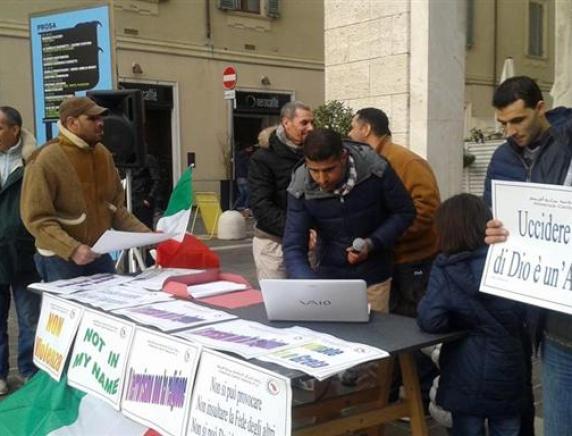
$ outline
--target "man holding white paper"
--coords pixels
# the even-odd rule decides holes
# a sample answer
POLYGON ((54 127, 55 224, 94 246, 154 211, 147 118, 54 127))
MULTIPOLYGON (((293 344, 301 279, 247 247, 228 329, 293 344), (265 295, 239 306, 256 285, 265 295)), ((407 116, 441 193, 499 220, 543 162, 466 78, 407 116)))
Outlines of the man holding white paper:
POLYGON ((26 166, 22 191, 21 206, 22 219, 27 229, 36 239, 35 244, 38 252, 35 256, 36 266, 44 282, 100 273, 116 272, 110 255, 100 255, 91 248, 106 230, 111 229, 139 232, 150 232, 148 228, 134 217, 125 207, 125 195, 111 153, 100 142, 103 136, 103 116, 107 110, 87 97, 71 97, 63 101, 59 109, 60 120, 58 124, 59 136, 46 144, 32 155, 26 166))

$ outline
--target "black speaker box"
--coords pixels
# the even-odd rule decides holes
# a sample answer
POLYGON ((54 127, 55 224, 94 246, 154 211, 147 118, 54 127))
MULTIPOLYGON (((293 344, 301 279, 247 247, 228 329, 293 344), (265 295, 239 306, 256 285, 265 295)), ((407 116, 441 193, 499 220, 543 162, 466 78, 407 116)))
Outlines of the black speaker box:
POLYGON ((142 91, 134 89, 126 89, 124 90, 116 90, 94 91, 87 92, 87 96, 94 100, 97 104, 108 109, 108 113, 104 118, 104 134, 102 142, 112 154, 117 168, 132 168, 144 166, 145 161, 146 149, 144 138, 144 103, 142 91))

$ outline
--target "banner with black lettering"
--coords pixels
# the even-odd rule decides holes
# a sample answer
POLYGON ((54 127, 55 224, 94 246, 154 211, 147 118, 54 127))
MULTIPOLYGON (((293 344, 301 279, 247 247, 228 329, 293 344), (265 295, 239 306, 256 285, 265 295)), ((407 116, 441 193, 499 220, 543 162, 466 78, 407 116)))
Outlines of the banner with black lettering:
POLYGON ((286 436, 291 434, 291 418, 292 394, 289 379, 283 376, 237 358, 204 348, 201 357, 193 391, 187 435, 202 436, 206 435, 229 436, 286 436))
POLYGON ((508 241, 490 246, 480 286, 481 291, 538 306, 572 314, 572 188, 563 186, 513 182, 493 181, 492 186, 493 216, 500 220, 509 232, 508 241))

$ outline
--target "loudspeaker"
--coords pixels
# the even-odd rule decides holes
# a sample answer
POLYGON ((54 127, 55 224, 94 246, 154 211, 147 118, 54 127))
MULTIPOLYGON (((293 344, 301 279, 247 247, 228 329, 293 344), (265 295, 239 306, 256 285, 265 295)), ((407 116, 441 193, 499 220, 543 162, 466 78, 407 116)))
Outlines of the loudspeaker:
POLYGON ((146 147, 144 139, 144 104, 142 91, 134 89, 119 90, 91 91, 87 92, 87 96, 94 100, 97 104, 108 109, 108 113, 104 118, 104 134, 102 142, 112 154, 117 167, 124 168, 130 168, 141 167, 145 165, 146 147))

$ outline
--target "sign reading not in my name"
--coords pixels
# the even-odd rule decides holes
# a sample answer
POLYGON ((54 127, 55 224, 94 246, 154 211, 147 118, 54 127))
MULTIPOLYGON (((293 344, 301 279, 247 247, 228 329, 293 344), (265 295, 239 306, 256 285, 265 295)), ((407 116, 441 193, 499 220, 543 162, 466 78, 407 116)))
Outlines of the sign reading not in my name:
POLYGON ((109 403, 117 410, 119 409, 126 364, 134 329, 134 324, 97 311, 86 309, 83 316, 77 335, 68 370, 68 384, 85 392, 90 393, 109 403))
POLYGON ((500 220, 509 232, 508 241, 490 246, 480 288, 484 292, 542 307, 572 314, 572 188, 563 186, 526 183, 493 181, 492 189, 493 197, 493 215, 500 220))

